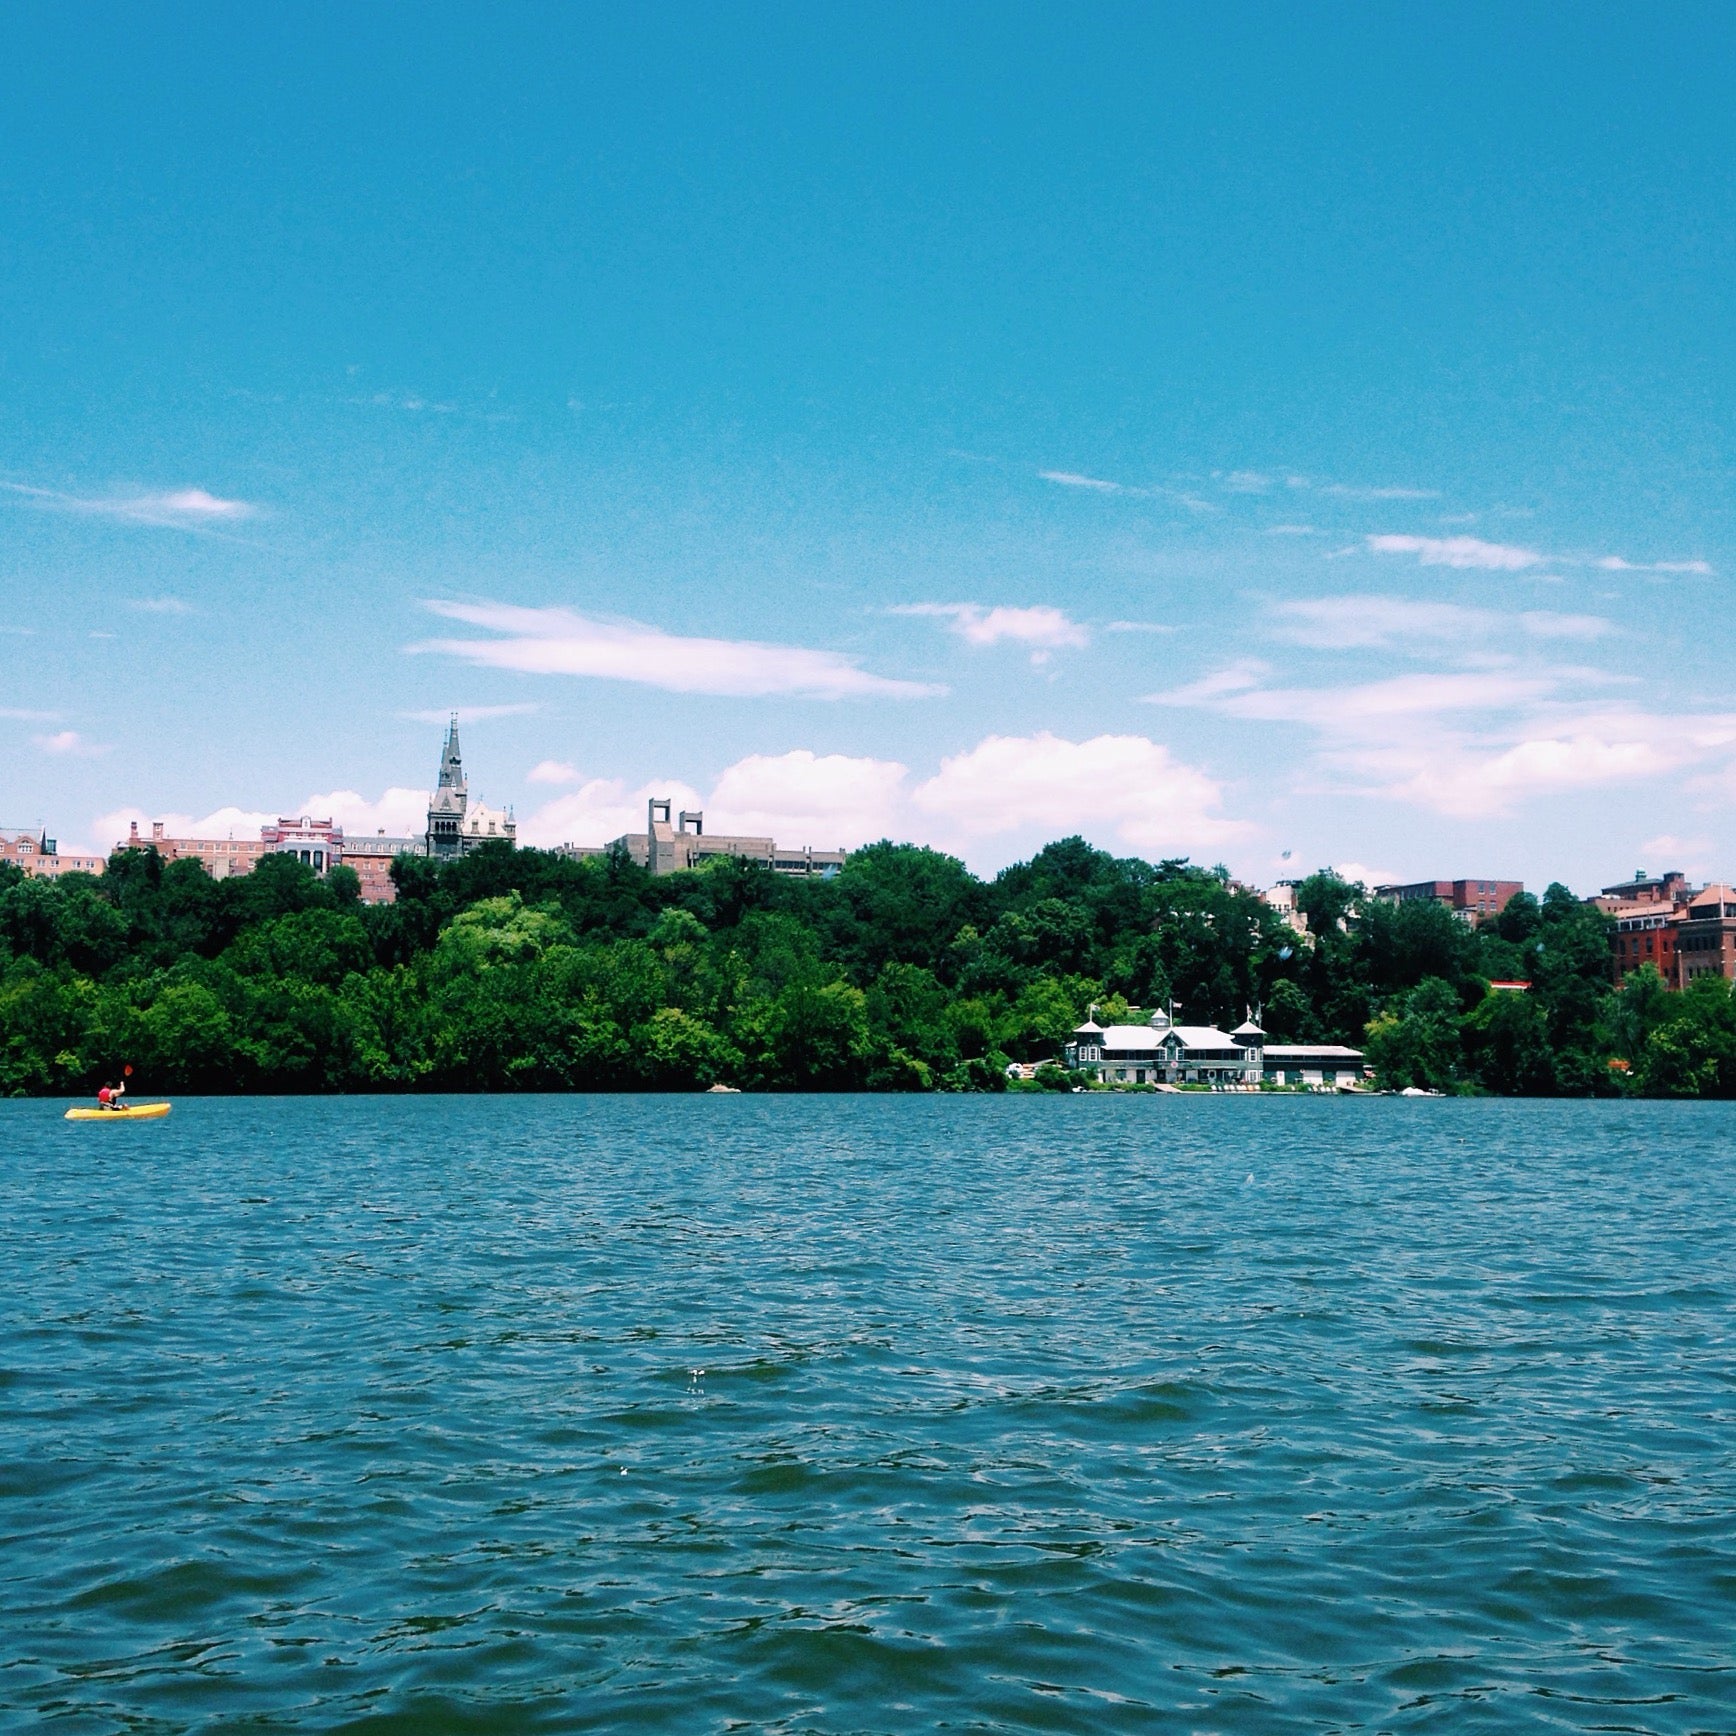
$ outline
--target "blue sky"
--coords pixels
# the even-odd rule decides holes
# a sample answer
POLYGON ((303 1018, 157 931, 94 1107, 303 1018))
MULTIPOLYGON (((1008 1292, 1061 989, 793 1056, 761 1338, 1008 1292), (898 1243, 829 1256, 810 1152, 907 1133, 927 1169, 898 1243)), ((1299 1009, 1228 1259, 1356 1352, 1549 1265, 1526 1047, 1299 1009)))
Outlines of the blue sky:
POLYGON ((1736 27, 1727 8, 1490 7, 552 7, 12 9, 0 97, 0 820, 106 848, 130 815, 222 828, 318 801, 354 827, 403 824, 433 776, 443 712, 462 709, 473 792, 515 808, 527 839, 600 842, 642 815, 647 788, 704 803, 709 822, 827 846, 890 833, 945 845, 987 870, 1073 830, 1121 852, 1223 861, 1260 883, 1329 862, 1381 877, 1496 873, 1590 889, 1640 866, 1736 873, 1736 682, 1730 664, 1736 27))

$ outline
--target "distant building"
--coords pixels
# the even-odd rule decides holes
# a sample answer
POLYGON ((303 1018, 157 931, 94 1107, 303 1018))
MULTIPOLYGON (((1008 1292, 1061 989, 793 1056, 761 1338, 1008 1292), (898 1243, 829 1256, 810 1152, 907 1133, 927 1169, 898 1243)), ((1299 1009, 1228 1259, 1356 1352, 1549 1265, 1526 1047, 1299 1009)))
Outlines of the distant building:
POLYGON ((1676 960, 1681 924, 1681 908, 1653 901, 1619 906, 1607 911, 1613 918, 1611 937, 1613 975, 1619 984, 1629 973, 1650 964, 1672 985, 1677 981, 1676 960))
POLYGON ((1642 870, 1637 870, 1632 880, 1603 888, 1594 903, 1612 911, 1622 906, 1639 904, 1673 906, 1687 901, 1690 892, 1685 874, 1680 871, 1671 871, 1655 876, 1649 876, 1642 870))
POLYGON ((372 834, 351 834, 344 839, 342 864, 356 873, 360 886, 360 900, 367 904, 390 904, 396 902, 397 888, 391 877, 391 866, 398 856, 405 855, 419 858, 425 855, 425 838, 388 835, 382 830, 372 834))
POLYGON ((1380 885, 1375 888, 1376 897, 1392 903, 1431 901, 1451 910, 1467 923, 1478 924, 1496 915, 1515 897, 1524 891, 1523 882, 1488 879, 1458 879, 1380 885))
POLYGON ((1589 901, 1611 918, 1612 975, 1618 984, 1632 972, 1650 964, 1673 986, 1679 986, 1678 947, 1684 913, 1694 894, 1681 870, 1651 876, 1638 869, 1630 880, 1604 887, 1596 898, 1589 901))
POLYGON ((1342 1045, 1267 1044, 1264 1031, 1251 1015, 1231 1033, 1212 1026, 1181 1026, 1160 1010, 1142 1024, 1099 1026, 1093 1017, 1077 1028, 1065 1050, 1065 1064, 1112 1084, 1206 1084, 1249 1088, 1265 1080, 1275 1083, 1332 1086, 1356 1082, 1364 1073, 1362 1052, 1342 1045))
POLYGON ((516 846, 516 823, 510 811, 495 810, 479 802, 471 803, 461 757, 456 712, 451 719, 427 815, 423 854, 439 861, 460 858, 489 841, 501 841, 516 846))
POLYGON ((622 835, 601 849, 564 845, 561 853, 576 857, 606 853, 620 855, 659 875, 695 868, 721 856, 755 861, 782 875, 803 876, 835 874, 847 858, 845 851, 782 848, 771 838, 705 833, 703 811, 684 811, 672 818, 672 804, 669 798, 651 798, 647 804, 647 831, 622 835))
MULTIPOLYGON (((397 892, 389 874, 393 860, 402 855, 448 859, 460 857, 492 839, 516 845, 516 825, 512 814, 469 799, 454 715, 445 740, 435 788, 430 798, 425 833, 419 836, 388 836, 383 832, 349 837, 331 818, 281 817, 261 828, 259 839, 212 839, 168 837, 164 821, 150 822, 148 837, 134 821, 116 849, 153 848, 164 861, 198 860, 214 880, 248 874, 266 854, 293 855, 322 877, 336 866, 348 866, 357 874, 363 903, 394 903, 397 892)), ((99 859, 90 871, 101 872, 103 864, 99 859)))
POLYGON ((344 859, 344 831, 329 818, 318 820, 302 816, 294 819, 281 818, 274 824, 261 828, 262 851, 267 854, 286 854, 294 856, 322 876, 344 859))
POLYGON ((222 840, 167 837, 163 821, 151 822, 149 836, 141 835, 138 822, 130 822, 128 837, 117 843, 116 849, 154 849, 164 861, 198 860, 213 879, 223 879, 248 874, 264 852, 263 840, 227 838, 222 840))
POLYGON ((1725 884, 1713 884, 1691 899, 1680 913, 1676 942, 1676 986, 1683 987, 1700 975, 1716 973, 1728 980, 1736 980, 1736 890, 1725 884))
POLYGON ((1298 936, 1306 937, 1309 933, 1307 916, 1297 907, 1296 894, 1300 882, 1293 879, 1279 881, 1259 895, 1286 923, 1298 936))
POLYGON ((60 854, 56 840, 38 828, 0 828, 0 863, 9 863, 30 877, 47 879, 74 872, 101 874, 106 864, 102 857, 76 854, 60 854))

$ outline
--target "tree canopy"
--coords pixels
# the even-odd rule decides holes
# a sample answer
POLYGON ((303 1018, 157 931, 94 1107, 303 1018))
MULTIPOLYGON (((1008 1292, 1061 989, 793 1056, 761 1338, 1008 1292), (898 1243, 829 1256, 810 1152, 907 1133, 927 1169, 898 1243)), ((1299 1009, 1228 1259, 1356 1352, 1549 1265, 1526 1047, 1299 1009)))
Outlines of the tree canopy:
POLYGON ((214 882, 196 861, 163 862, 151 849, 117 851, 102 874, 40 881, 0 868, 0 1093, 84 1092, 130 1063, 142 1089, 225 1091, 691 1089, 719 1082, 760 1089, 1001 1089, 1008 1061, 1053 1059, 1088 1007, 1172 1006, 1187 1022, 1233 1024, 1259 1006, 1271 1039, 1364 1045, 1384 1084, 1526 1095, 1639 1091, 1668 1095, 1736 1093, 1736 1011, 1720 978, 1675 995, 1653 973, 1610 984, 1607 919, 1560 886, 1514 899, 1496 922, 1474 930, 1434 903, 1383 904, 1327 872, 1299 884, 1309 937, 1220 869, 1116 857, 1071 837, 986 881, 934 849, 883 842, 860 850, 831 878, 785 878, 738 859, 658 878, 626 862, 490 845, 448 865, 404 857, 395 865, 396 904, 364 907, 347 871, 321 879, 289 855, 267 856, 250 875, 214 882), (1490 993, 1499 979, 1528 980, 1529 994, 1490 993))

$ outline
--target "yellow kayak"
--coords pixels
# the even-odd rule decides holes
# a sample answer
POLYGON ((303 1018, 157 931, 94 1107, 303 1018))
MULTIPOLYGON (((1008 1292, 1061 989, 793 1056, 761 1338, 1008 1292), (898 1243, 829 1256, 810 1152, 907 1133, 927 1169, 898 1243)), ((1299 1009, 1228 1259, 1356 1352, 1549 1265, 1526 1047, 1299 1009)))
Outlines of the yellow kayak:
POLYGON ((160 1118, 169 1115, 172 1105, 167 1101, 129 1105, 114 1110, 91 1107, 74 1107, 67 1110, 64 1118, 70 1121, 124 1121, 160 1118))

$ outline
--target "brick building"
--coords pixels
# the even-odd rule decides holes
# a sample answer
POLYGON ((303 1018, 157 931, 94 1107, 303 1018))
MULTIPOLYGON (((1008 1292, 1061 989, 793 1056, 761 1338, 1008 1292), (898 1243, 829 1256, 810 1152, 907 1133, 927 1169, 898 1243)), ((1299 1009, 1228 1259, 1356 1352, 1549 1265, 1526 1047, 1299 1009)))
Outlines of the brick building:
POLYGON ((74 872, 100 875, 106 866, 105 859, 97 856, 60 852, 57 841, 37 828, 0 828, 0 863, 8 863, 19 868, 29 877, 47 879, 74 872))
POLYGON ((1736 980, 1736 890, 1725 884, 1713 884, 1691 899, 1679 913, 1676 940, 1676 986, 1684 987, 1697 976, 1716 972, 1728 980, 1736 980))
POLYGON ((1459 879, 1383 885, 1375 887, 1375 896, 1389 902, 1433 901, 1451 910, 1467 923, 1478 924, 1498 914, 1511 899, 1524 891, 1523 882, 1491 879, 1459 879))

